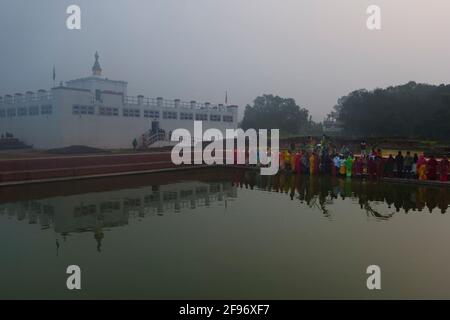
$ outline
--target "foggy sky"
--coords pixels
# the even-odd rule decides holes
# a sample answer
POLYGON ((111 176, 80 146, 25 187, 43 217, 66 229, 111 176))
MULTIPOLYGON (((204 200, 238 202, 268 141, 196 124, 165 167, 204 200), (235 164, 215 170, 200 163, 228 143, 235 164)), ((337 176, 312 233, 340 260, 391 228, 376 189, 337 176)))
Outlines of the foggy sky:
POLYGON ((52 67, 56 65, 57 81, 65 81, 90 75, 95 51, 99 51, 104 76, 110 79, 129 81, 129 95, 161 96, 168 99, 196 100, 200 102, 223 103, 226 89, 229 93, 229 102, 243 107, 259 95, 269 93, 295 98, 298 104, 309 109, 315 120, 321 121, 341 96, 360 88, 370 89, 405 83, 411 80, 435 84, 448 83, 450 78, 450 1, 442 0, 191 0, 0 0, 0 95, 52 87, 52 67), (371 3, 382 7, 382 31, 369 31, 366 27, 366 9, 371 3), (82 31, 67 30, 65 24, 67 18, 66 9, 69 4, 78 4, 82 11, 82 31))

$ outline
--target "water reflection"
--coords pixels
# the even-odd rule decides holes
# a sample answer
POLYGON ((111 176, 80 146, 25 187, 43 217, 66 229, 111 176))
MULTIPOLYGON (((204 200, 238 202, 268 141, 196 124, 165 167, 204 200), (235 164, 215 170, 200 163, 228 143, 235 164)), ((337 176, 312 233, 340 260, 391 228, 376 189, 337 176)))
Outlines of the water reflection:
MULTIPOLYGON (((62 236, 64 242, 70 233, 87 232, 93 232, 98 251, 101 252, 105 229, 128 225, 131 221, 141 219, 147 216, 161 216, 167 213, 179 213, 184 210, 194 210, 199 207, 207 207, 214 202, 226 202, 229 198, 237 198, 236 187, 232 186, 231 182, 213 182, 188 181, 163 185, 158 185, 112 191, 78 194, 61 197, 54 197, 38 200, 31 200, 0 204, 0 215, 15 217, 20 221, 26 221, 30 224, 38 225, 43 229, 53 228, 56 233, 62 236)), ((56 239, 57 255, 60 246, 59 239, 56 239)))
POLYGON ((291 200, 297 200, 311 207, 315 206, 321 210, 325 216, 330 216, 329 208, 336 200, 350 198, 356 201, 363 210, 379 219, 389 219, 397 212, 402 210, 406 213, 413 211, 422 212, 426 207, 431 214, 435 209, 444 214, 448 208, 450 195, 449 187, 425 187, 421 185, 411 185, 375 182, 358 179, 351 179, 298 175, 281 173, 275 176, 262 176, 256 171, 246 171, 242 170, 234 172, 233 185, 243 188, 256 189, 287 194, 291 200), (396 208, 388 213, 378 212, 372 204, 385 203, 389 209, 396 208))
POLYGON ((279 174, 275 176, 261 176, 258 171, 238 169, 234 170, 229 169, 220 171, 211 170, 200 173, 192 173, 176 183, 180 176, 168 174, 153 177, 151 185, 145 178, 132 177, 122 178, 123 184, 109 180, 104 185, 93 182, 79 182, 70 184, 70 190, 65 192, 62 186, 55 185, 44 188, 38 186, 30 190, 20 187, 0 192, 0 215, 14 217, 19 220, 38 225, 43 229, 53 228, 57 235, 56 242, 57 254, 61 244, 70 233, 92 232, 98 251, 101 252, 106 229, 124 226, 148 216, 161 216, 168 213, 179 213, 191 210, 193 212, 200 207, 208 207, 213 203, 227 207, 227 200, 237 198, 239 189, 249 189, 286 194, 286 201, 299 201, 299 205, 318 209, 326 217, 331 218, 334 210, 333 205, 348 198, 364 212, 378 219, 388 220, 398 212, 424 211, 445 213, 448 207, 450 194, 448 188, 427 187, 416 185, 403 185, 326 177, 279 174), (387 209, 379 207, 383 203, 387 209))
POLYGON ((272 177, 260 176, 255 170, 209 169, 152 175, 144 175, 0 188, 0 222, 2 247, 1 282, 0 298, 41 298, 165 299, 230 299, 371 298, 375 297, 366 287, 365 270, 369 264, 381 265, 390 284, 376 298, 437 298, 448 297, 450 273, 436 266, 449 265, 450 259, 446 248, 435 243, 449 243, 450 237, 447 228, 449 216, 440 214, 447 211, 450 189, 373 182, 280 174, 272 177), (66 267, 75 263, 88 272, 84 289, 75 294, 66 288, 66 267))

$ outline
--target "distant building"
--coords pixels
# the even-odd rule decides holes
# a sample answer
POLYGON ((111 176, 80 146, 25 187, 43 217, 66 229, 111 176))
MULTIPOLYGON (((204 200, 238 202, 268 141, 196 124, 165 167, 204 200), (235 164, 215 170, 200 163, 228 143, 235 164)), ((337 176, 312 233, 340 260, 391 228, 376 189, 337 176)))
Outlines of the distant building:
POLYGON ((335 136, 341 135, 343 132, 343 125, 340 121, 336 120, 333 120, 329 118, 327 118, 323 123, 323 132, 328 135, 335 136))
POLYGON ((48 91, 42 90, 11 95, 0 96, 0 133, 8 132, 25 143, 39 149, 45 149, 78 145, 83 145, 100 148, 130 148, 135 138, 139 144, 150 145, 162 137, 169 140, 170 132, 178 128, 184 128, 193 131, 194 120, 203 121, 203 129, 216 128, 221 130, 237 128, 237 106, 202 104, 195 101, 185 102, 178 100, 165 100, 161 98, 147 98, 143 96, 131 97, 127 95, 127 82, 102 78, 102 69, 99 62, 99 57, 96 52, 92 76, 69 81, 48 91), (156 135, 158 139, 152 139, 156 135))

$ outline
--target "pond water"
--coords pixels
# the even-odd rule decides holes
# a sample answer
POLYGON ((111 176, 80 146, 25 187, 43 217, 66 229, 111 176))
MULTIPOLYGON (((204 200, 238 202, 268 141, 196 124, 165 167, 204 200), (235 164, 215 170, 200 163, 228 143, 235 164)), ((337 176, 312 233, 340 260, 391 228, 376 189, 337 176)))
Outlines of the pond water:
POLYGON ((196 171, 124 177, 4 188, 0 189, 0 298, 115 299, 309 299, 355 298, 370 299, 409 298, 450 298, 450 218, 446 211, 450 200, 450 189, 374 182, 289 175, 261 177, 255 172, 235 169, 200 169, 196 171), (66 286, 66 268, 70 265, 80 265, 82 287, 81 291, 69 291, 66 286), (381 290, 368 290, 366 269, 370 264, 381 267, 381 290))

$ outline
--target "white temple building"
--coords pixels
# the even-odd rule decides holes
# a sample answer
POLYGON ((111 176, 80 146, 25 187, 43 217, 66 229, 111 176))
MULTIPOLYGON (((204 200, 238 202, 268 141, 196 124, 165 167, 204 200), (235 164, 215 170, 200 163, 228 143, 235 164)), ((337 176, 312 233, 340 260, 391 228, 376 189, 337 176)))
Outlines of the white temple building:
POLYGON ((207 102, 202 104, 195 101, 185 102, 178 100, 165 100, 161 98, 147 98, 143 96, 131 97, 127 95, 127 82, 103 78, 97 52, 91 76, 69 81, 48 91, 44 90, 0 96, 0 131, 2 135, 8 133, 37 149, 45 149, 81 145, 100 148, 116 149, 131 148, 135 138, 140 145, 150 146, 159 140, 168 140, 171 132, 179 128, 184 128, 193 132, 194 120, 203 121, 203 129, 216 128, 221 130, 237 128, 238 107, 220 104, 214 105, 207 102))

